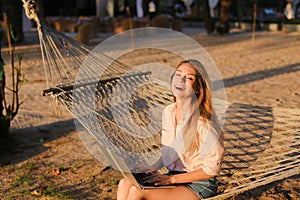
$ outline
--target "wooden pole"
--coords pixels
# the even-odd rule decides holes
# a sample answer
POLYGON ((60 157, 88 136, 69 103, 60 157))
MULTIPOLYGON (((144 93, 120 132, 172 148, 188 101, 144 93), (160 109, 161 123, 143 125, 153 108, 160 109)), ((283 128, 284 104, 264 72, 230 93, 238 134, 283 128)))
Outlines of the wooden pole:
POLYGON ((126 9, 127 13, 129 17, 129 28, 131 39, 131 49, 134 49, 134 40, 133 29, 132 31, 133 27, 133 19, 131 15, 131 11, 129 6, 127 6, 126 9))
POLYGON ((255 39, 256 24, 257 12, 257 2, 254 2, 253 7, 253 20, 252 35, 252 41, 256 40, 255 39))
POLYGON ((279 22, 277 30, 280 31, 282 30, 283 22, 283 0, 279 0, 279 14, 280 12, 279 18, 279 22))

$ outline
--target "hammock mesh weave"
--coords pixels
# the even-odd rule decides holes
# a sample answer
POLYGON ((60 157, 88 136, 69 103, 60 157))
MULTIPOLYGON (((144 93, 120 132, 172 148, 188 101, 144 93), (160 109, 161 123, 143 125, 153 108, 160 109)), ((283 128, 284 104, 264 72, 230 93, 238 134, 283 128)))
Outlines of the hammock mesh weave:
MULTIPOLYGON (((73 109, 74 101, 74 86, 77 73, 82 63, 90 52, 87 47, 42 24, 37 17, 30 3, 23 0, 25 9, 30 18, 37 21, 41 48, 48 85, 44 91, 44 95, 51 95, 70 111, 93 138, 90 145, 101 141, 105 148, 113 148, 105 144, 112 143, 119 148, 111 150, 120 154, 127 152, 134 152, 145 153, 159 150, 160 132, 160 124, 147 127, 153 117, 149 118, 149 108, 156 105, 165 106, 173 101, 172 95, 168 88, 162 86, 152 81, 151 73, 134 70, 128 75, 122 75, 130 70, 130 67, 118 61, 112 62, 101 77, 93 77, 94 73, 92 68, 84 71, 91 81, 77 84, 76 100, 78 104, 87 100, 85 94, 93 90, 95 95, 95 106, 86 109, 91 109, 98 120, 97 124, 87 116, 78 114, 78 110, 73 109), (140 132, 156 132, 146 139, 134 137, 120 129, 120 123, 127 123, 129 118, 140 126, 140 132), (130 84, 144 84, 126 99, 112 102, 112 96, 116 86, 128 88, 130 84), (102 134, 98 134, 99 127, 106 131, 102 134), (129 112, 122 111, 125 107, 129 112), (116 115, 112 113, 120 112, 116 115)), ((225 123, 223 127, 224 132, 225 152, 224 162, 218 179, 219 183, 219 195, 210 199, 224 199, 267 184, 298 174, 300 170, 300 127, 299 123, 300 117, 297 110, 276 108, 237 103, 227 104, 225 123)), ((112 59, 104 54, 93 61, 99 66, 112 59)), ((160 121, 161 113, 155 113, 154 117, 160 121)), ((129 125, 127 132, 134 132, 138 130, 131 130, 129 125)), ((130 163, 134 165, 138 163, 130 163)))

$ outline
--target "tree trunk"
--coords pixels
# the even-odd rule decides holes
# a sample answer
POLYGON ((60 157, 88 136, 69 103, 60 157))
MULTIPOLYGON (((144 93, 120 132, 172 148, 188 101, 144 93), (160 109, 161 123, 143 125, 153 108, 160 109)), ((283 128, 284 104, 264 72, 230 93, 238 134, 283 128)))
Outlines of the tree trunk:
POLYGON ((217 31, 221 34, 225 34, 229 33, 230 27, 230 18, 229 20, 230 12, 230 0, 220 0, 220 7, 221 5, 220 12, 220 20, 219 24, 217 28, 217 31))
POLYGON ((202 0, 203 16, 205 24, 206 30, 207 33, 209 34, 213 32, 215 28, 214 26, 214 22, 210 14, 209 0, 202 0))
POLYGON ((4 107, 3 103, 4 97, 5 79, 4 66, 4 61, 2 57, 1 43, 2 41, 2 36, 0 33, 0 117, 4 116, 3 115, 4 107))
POLYGON ((1 35, 0 38, 0 69, 1 73, 0 82, 0 138, 2 138, 8 135, 9 131, 10 123, 10 119, 5 116, 4 117, 3 111, 4 113, 4 107, 3 102, 4 96, 5 80, 4 67, 4 62, 2 58, 1 52, 1 35))
POLYGON ((0 138, 1 138, 5 137, 9 135, 10 121, 11 123, 10 119, 5 116, 0 116, 0 138))

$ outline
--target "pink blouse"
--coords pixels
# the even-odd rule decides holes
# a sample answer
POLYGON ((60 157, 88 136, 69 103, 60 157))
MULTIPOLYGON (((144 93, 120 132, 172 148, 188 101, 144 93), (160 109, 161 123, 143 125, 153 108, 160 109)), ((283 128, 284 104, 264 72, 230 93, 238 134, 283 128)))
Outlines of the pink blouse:
POLYGON ((162 122, 162 136, 161 140, 162 144, 162 157, 164 164, 168 170, 180 171, 184 171, 188 172, 197 170, 201 169, 208 175, 218 175, 220 170, 224 152, 223 140, 220 134, 208 123, 206 123, 199 117, 196 130, 198 135, 194 139, 198 138, 198 141, 194 141, 194 145, 187 150, 184 146, 183 137, 183 132, 181 128, 185 123, 181 122, 177 126, 175 122, 175 117, 176 109, 175 102, 165 108, 163 113, 162 122))

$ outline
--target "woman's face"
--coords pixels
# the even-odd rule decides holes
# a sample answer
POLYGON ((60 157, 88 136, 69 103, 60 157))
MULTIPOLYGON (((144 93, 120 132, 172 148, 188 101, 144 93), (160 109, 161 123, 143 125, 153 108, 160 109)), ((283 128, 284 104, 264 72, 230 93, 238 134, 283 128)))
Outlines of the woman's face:
POLYGON ((191 98, 194 93, 193 86, 196 80, 196 70, 191 65, 187 63, 184 63, 178 67, 174 75, 171 83, 171 87, 173 94, 176 98, 176 100, 182 99, 180 100, 191 98))

